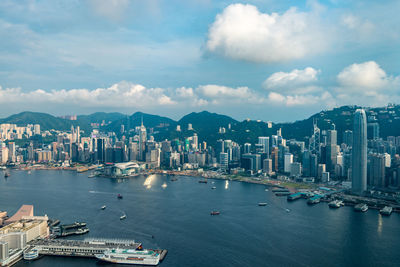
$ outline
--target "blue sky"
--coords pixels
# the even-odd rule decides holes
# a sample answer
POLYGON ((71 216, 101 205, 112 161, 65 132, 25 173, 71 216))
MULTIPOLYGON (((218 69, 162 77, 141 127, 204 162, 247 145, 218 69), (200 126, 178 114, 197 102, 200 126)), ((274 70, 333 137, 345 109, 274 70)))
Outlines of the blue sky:
POLYGON ((0 115, 4 116, 25 110, 48 112, 56 115, 89 113, 96 111, 117 111, 125 113, 140 111, 169 116, 176 119, 189 112, 205 110, 226 114, 238 119, 248 118, 277 121, 292 121, 305 118, 320 110, 348 104, 379 106, 399 101, 400 38, 399 17, 400 3, 396 1, 346 1, 342 0, 314 1, 255 0, 250 1, 174 0, 64 0, 23 1, 1 0, 0 8, 0 115))

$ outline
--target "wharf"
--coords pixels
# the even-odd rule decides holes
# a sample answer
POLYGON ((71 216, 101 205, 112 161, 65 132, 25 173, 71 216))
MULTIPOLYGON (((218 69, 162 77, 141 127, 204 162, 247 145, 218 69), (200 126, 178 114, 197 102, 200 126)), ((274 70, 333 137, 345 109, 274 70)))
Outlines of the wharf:
MULTIPOLYGON (((141 243, 138 243, 133 240, 107 239, 100 239, 92 238, 94 239, 75 240, 45 239, 41 239, 35 240, 29 243, 29 249, 26 250, 31 252, 34 248, 38 251, 40 256, 46 255, 53 256, 67 256, 82 257, 95 258, 95 255, 103 253, 105 250, 110 249, 118 248, 125 249, 130 249, 137 250, 141 245, 141 243)), ((160 262, 164 259, 168 251, 161 249, 153 249, 160 254, 160 262)))

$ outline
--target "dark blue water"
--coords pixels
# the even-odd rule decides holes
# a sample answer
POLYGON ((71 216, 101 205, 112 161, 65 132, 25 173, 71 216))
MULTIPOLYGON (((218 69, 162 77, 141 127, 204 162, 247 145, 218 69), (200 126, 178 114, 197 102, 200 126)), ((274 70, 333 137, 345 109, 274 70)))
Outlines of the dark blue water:
MULTIPOLYGON (((178 181, 171 182, 169 176, 155 175, 150 182, 151 187, 144 185, 147 178, 143 177, 120 181, 104 178, 87 178, 87 174, 64 171, 34 171, 29 175, 24 171, 12 171, 9 179, 0 178, 0 210, 7 210, 11 215, 23 204, 34 204, 36 216, 46 214, 52 218, 58 218, 64 223, 79 221, 87 221, 90 232, 86 237, 127 238, 142 242, 145 248, 164 248, 170 251, 161 266, 322 266, 400 266, 399 250, 400 246, 400 214, 393 214, 389 217, 382 217, 377 210, 370 210, 365 213, 357 213, 348 207, 335 210, 329 209, 326 203, 309 206, 302 200, 288 203, 285 198, 276 197, 270 192, 265 192, 265 186, 231 181, 226 188, 225 181, 215 179, 215 184, 199 184, 196 178, 178 177, 178 181), (222 211, 220 216, 209 216, 212 210, 222 211), (266 207, 258 207, 257 202, 268 202, 266 207), (118 218, 125 212, 128 218, 122 221, 118 218), (124 197, 121 201, 115 197, 120 192, 124 197), (101 205, 107 205, 106 210, 100 210, 101 205), (164 182, 168 183, 166 188, 160 187, 164 182), (213 185, 218 189, 212 190, 213 185), (285 209, 290 208, 289 214, 285 209)), ((17 266, 94 266, 99 264, 95 259, 52 257, 45 257, 30 263, 20 262, 17 266)))

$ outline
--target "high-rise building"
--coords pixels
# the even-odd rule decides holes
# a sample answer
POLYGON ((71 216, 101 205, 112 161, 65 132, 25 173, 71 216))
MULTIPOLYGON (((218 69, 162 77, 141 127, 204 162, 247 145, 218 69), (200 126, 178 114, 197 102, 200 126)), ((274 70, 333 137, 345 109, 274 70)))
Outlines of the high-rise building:
POLYGON ((361 194, 367 189, 367 127, 366 114, 363 109, 357 109, 354 116, 353 137, 352 160, 352 190, 354 193, 361 194))
POLYGON ((291 165, 293 162, 293 154, 289 153, 285 153, 284 158, 284 171, 285 173, 289 173, 291 170, 291 165))
POLYGON ((251 144, 249 143, 245 143, 244 146, 244 154, 248 154, 251 153, 251 144))
POLYGON ((343 134, 343 143, 347 144, 346 145, 351 147, 353 143, 353 132, 350 130, 346 130, 343 134))
POLYGON ((146 160, 145 151, 145 147, 147 139, 147 132, 145 127, 143 124, 143 119, 142 117, 141 127, 140 125, 139 134, 139 155, 138 159, 141 161, 145 161, 146 160))
POLYGON ((228 153, 220 153, 220 167, 223 169, 227 170, 228 168, 228 153))
POLYGON ((263 150, 262 152, 266 153, 268 156, 269 158, 269 137, 258 137, 258 143, 262 145, 263 150))

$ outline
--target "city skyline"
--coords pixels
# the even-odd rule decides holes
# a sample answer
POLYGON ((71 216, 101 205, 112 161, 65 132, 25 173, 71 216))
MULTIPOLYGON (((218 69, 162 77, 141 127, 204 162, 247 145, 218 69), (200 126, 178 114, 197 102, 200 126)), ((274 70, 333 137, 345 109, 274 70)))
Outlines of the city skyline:
POLYGON ((363 106, 380 105, 398 101, 399 67, 396 48, 400 42, 397 16, 389 14, 398 9, 399 3, 391 0, 384 5, 370 1, 353 1, 349 3, 338 1, 300 1, 295 4, 290 1, 221 1, 217 3, 210 1, 168 1, 155 0, 146 2, 121 0, 107 1, 89 1, 69 2, 37 1, 1 1, 0 6, 0 29, 4 37, 1 45, 0 100, 5 108, 0 109, 2 117, 23 110, 29 102, 30 110, 42 112, 54 111, 55 115, 70 113, 89 113, 99 110, 128 113, 134 110, 167 115, 176 118, 191 111, 207 110, 230 115, 240 120, 257 113, 261 119, 275 121, 292 121, 309 116, 320 110, 348 104, 355 104, 363 106))

